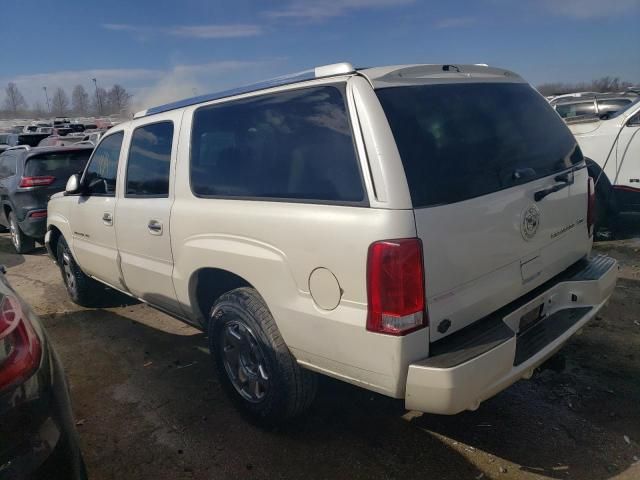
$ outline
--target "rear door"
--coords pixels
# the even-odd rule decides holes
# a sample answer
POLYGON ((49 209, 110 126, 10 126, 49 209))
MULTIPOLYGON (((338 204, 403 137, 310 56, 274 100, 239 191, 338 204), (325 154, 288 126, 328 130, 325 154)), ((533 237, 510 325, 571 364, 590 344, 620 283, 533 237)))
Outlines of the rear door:
POLYGON ((181 314, 172 281, 173 263, 169 225, 169 219, 173 198, 173 193, 170 187, 170 173, 176 154, 181 112, 169 112, 154 117, 153 123, 138 126, 133 130, 127 156, 123 189, 119 196, 116 213, 118 220, 116 232, 124 280, 129 291, 143 300, 177 314, 181 314))
POLYGON ((116 181, 125 131, 117 131, 108 136, 96 147, 83 176, 82 183, 87 186, 87 194, 73 197, 75 205, 71 206, 69 220, 72 231, 74 256, 84 272, 118 289, 125 290, 119 265, 115 229, 116 181))
POLYGON ((565 269, 588 252, 591 242, 586 228, 587 174, 582 155, 567 127, 543 98, 526 83, 458 83, 381 88, 377 93, 389 120, 405 170, 414 208, 417 231, 423 242, 427 295, 432 341, 454 332, 507 304, 565 269))

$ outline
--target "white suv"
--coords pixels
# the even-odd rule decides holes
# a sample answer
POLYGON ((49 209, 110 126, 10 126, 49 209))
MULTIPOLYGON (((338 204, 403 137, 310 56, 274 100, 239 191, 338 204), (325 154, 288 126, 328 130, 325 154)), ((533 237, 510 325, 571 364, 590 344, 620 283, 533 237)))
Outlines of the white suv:
POLYGON ((108 131, 97 146, 82 176, 70 177, 66 192, 50 200, 46 244, 75 303, 90 305, 104 283, 206 331, 222 382, 239 407, 264 424, 282 421, 303 411, 314 397, 317 372, 402 400, 408 409, 449 414, 477 408, 481 402, 525 376, 556 351, 602 307, 614 288, 617 266, 609 257, 591 258, 593 197, 583 156, 563 121, 534 89, 511 71, 472 65, 412 65, 356 70, 344 62, 245 88, 149 109, 108 131))

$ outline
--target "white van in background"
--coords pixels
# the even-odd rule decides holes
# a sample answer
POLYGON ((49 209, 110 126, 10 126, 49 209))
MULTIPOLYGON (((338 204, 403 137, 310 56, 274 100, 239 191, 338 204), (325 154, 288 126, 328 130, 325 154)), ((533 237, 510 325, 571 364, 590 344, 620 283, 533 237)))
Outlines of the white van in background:
POLYGON ((592 160, 589 165, 590 175, 596 180, 597 210, 596 222, 600 225, 607 226, 615 216, 621 213, 640 213, 640 98, 624 109, 609 115, 609 118, 601 120, 595 119, 588 121, 568 124, 569 128, 576 138, 585 157, 592 160))

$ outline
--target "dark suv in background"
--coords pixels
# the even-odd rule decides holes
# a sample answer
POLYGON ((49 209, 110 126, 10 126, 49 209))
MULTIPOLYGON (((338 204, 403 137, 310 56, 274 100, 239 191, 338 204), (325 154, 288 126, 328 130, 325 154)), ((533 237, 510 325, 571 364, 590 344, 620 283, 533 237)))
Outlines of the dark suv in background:
POLYGON ((35 241, 42 241, 46 232, 47 202, 54 193, 64 190, 68 178, 73 174, 82 171, 93 149, 92 146, 83 145, 75 147, 46 147, 30 148, 25 146, 10 148, 0 155, 0 226, 10 229, 12 242, 18 253, 27 253, 35 247, 35 241))

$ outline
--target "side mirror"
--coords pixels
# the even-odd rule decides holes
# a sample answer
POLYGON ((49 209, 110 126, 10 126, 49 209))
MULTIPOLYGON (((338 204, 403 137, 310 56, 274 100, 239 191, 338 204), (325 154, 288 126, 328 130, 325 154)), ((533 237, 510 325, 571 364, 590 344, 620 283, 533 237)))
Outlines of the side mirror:
POLYGON ((80 178, 79 174, 72 174, 69 178, 66 184, 65 191, 65 195, 70 195, 80 193, 80 178))

